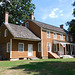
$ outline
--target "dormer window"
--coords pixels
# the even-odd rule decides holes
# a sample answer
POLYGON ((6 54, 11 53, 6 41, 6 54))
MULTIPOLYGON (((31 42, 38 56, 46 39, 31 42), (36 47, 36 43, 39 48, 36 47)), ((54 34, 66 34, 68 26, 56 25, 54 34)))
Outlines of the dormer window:
POLYGON ((6 30, 5 28, 4 37, 7 37, 7 29, 6 30))
POLYGON ((25 27, 29 28, 27 27, 29 27, 29 23, 27 21, 25 24, 25 27))

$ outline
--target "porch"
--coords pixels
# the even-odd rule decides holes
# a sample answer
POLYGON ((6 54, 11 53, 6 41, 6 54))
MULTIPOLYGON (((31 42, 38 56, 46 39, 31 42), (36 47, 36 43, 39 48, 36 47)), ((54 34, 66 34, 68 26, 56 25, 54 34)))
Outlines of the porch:
POLYGON ((59 56, 66 55, 75 55, 75 44, 73 43, 66 42, 62 41, 53 41, 54 47, 53 52, 56 52, 59 56))

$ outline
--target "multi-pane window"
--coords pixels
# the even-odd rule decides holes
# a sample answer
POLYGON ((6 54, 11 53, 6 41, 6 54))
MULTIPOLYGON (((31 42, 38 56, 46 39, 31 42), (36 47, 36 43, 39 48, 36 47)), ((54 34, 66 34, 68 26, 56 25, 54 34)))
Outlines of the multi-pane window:
POLYGON ((24 52, 24 43, 19 43, 18 46, 18 51, 20 52, 24 52))
POLYGON ((51 32, 47 31, 47 38, 50 38, 50 33, 51 32))
POLYGON ((28 29, 29 23, 27 21, 25 24, 25 28, 26 26, 28 29))
POLYGON ((60 39, 63 40, 63 34, 60 34, 60 39))
POLYGON ((68 34, 66 37, 66 41, 69 41, 68 34))
POLYGON ((7 43, 7 52, 10 52, 10 43, 7 43))
POLYGON ((54 52, 58 51, 57 50, 57 44, 54 44, 54 52))
POLYGON ((7 29, 5 29, 4 36, 7 37, 7 29))
POLYGON ((41 43, 38 43, 38 52, 41 52, 41 43))
POLYGON ((47 43, 47 51, 50 52, 51 50, 51 44, 49 43, 47 43))
POLYGON ((73 39, 72 36, 70 36, 70 40, 72 43, 73 39))
POLYGON ((54 33, 54 39, 57 39, 57 35, 58 34, 54 33))

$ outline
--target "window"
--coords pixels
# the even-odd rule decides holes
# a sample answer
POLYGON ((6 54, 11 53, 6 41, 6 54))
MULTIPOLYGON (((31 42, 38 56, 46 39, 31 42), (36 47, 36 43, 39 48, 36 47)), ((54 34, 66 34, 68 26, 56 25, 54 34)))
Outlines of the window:
POLYGON ((38 52, 41 52, 41 43, 38 43, 38 52))
POLYGON ((7 43, 7 52, 10 52, 10 43, 7 43))
POLYGON ((7 37, 7 29, 5 29, 4 36, 7 37))
POLYGON ((66 39, 66 41, 69 41, 68 36, 67 34, 66 39))
POLYGON ((72 43, 73 39, 72 36, 70 36, 70 40, 72 43))
POLYGON ((24 52, 24 43, 19 43, 18 46, 18 51, 20 52, 24 52))
POLYGON ((47 38, 50 38, 50 33, 51 32, 47 31, 47 38))
POLYGON ((60 39, 63 40, 63 34, 60 34, 60 39))
POLYGON ((27 21, 25 24, 25 25, 28 29, 29 24, 27 21))
POLYGON ((58 51, 57 50, 57 44, 54 44, 54 52, 58 51))
POLYGON ((57 39, 57 35, 58 34, 54 33, 54 39, 57 39))
POLYGON ((50 52, 51 50, 51 44, 49 43, 47 43, 47 51, 50 52))

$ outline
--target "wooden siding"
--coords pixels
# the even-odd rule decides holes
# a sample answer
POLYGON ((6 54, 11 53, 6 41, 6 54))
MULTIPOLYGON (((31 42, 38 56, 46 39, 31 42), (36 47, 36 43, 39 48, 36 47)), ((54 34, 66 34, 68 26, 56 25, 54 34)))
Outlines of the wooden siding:
POLYGON ((38 42, 34 41, 19 40, 13 39, 12 40, 12 51, 11 55, 12 53, 11 58, 23 58, 28 57, 28 44, 33 44, 33 57, 35 57, 39 55, 38 48, 38 42), (19 52, 18 49, 18 43, 24 43, 24 52, 19 52))
MULTIPOLYGON (((47 38, 47 34, 46 30, 42 30, 42 35, 43 47, 43 55, 44 57, 48 56, 47 47, 47 43, 50 43, 51 45, 51 51, 54 52, 54 47, 53 40, 64 41, 66 41, 66 35, 63 35, 63 40, 60 39, 60 34, 57 33, 57 39, 54 39, 53 36, 53 32, 50 32, 50 38, 47 38)), ((58 43, 57 48, 59 51, 59 45, 58 43)), ((70 41, 70 35, 69 37, 69 43, 70 41)), ((56 51, 55 53, 57 53, 56 51)))
POLYGON ((4 24, 3 24, 1 28, 1 32, 0 43, 1 49, 2 47, 3 58, 8 58, 9 60, 10 56, 10 53, 7 52, 7 43, 10 42, 10 38, 13 38, 12 34, 11 34, 4 24), (7 37, 4 37, 4 34, 6 28, 7 30, 7 37))
POLYGON ((25 21, 23 24, 24 27, 25 25, 25 23, 28 22, 29 23, 29 27, 28 28, 35 34, 39 37, 41 38, 41 28, 33 22, 28 20, 29 21, 25 21))

